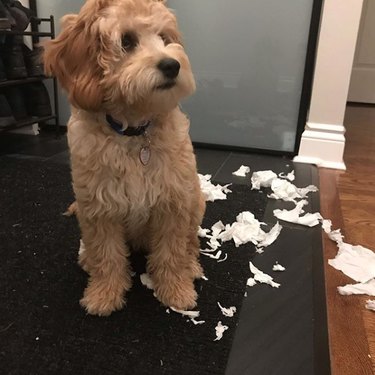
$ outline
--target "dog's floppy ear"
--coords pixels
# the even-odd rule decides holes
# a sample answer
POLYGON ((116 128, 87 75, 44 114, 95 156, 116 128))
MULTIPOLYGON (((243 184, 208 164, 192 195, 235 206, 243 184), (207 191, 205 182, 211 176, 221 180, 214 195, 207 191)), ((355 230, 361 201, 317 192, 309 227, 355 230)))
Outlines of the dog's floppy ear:
POLYGON ((77 15, 70 14, 63 17, 61 22, 62 30, 56 39, 52 40, 45 44, 44 58, 45 74, 56 76, 62 87, 67 91, 69 99, 72 105, 87 110, 98 110, 103 100, 103 94, 100 88, 100 83, 102 76, 102 71, 97 61, 97 57, 100 52, 99 38, 85 22, 79 19, 77 15))

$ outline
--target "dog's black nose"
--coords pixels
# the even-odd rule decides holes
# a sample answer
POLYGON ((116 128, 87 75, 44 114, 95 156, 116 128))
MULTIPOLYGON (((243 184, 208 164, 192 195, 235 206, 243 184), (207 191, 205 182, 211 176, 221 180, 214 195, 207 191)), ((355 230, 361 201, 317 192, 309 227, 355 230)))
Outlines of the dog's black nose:
POLYGON ((166 78, 173 79, 177 77, 179 73, 180 67, 180 63, 176 60, 172 58, 165 58, 161 60, 157 66, 158 68, 163 74, 166 78))

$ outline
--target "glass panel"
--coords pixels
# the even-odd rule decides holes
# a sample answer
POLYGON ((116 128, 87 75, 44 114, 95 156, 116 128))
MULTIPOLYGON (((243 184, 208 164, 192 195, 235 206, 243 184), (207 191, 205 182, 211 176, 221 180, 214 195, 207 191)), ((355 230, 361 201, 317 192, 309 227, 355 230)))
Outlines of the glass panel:
POLYGON ((175 10, 197 82, 197 91, 194 96, 184 101, 183 107, 192 120, 191 133, 193 141, 206 143, 283 151, 293 151, 294 147, 302 86, 306 53, 313 0, 254 0, 250 1, 238 0, 217 0, 213 1, 191 0, 187 1, 169 0, 167 5, 175 10))

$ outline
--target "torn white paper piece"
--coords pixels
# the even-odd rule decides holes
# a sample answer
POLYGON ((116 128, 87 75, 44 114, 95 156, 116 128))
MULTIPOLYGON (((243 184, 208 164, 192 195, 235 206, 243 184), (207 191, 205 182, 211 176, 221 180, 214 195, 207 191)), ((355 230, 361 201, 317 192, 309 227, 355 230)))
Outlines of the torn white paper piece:
POLYGON ((322 222, 322 228, 331 240, 335 241, 338 245, 342 244, 343 242, 343 236, 341 233, 341 229, 337 229, 332 231, 332 224, 331 220, 323 219, 322 222))
POLYGON ((291 210, 282 209, 275 209, 273 212, 275 217, 281 220, 302 225, 312 227, 317 225, 322 218, 319 212, 313 213, 307 213, 301 217, 300 214, 304 213, 303 206, 308 203, 305 199, 296 204, 295 208, 291 210))
POLYGON ((227 224, 224 231, 219 234, 217 238, 225 242, 233 239, 236 247, 251 242, 258 247, 265 247, 274 242, 279 234, 282 227, 278 223, 268 232, 266 232, 261 229, 261 224, 266 225, 258 221, 252 213, 248 211, 244 211, 236 217, 236 222, 232 223, 231 225, 227 224))
POLYGON ((252 277, 253 278, 248 278, 247 283, 246 285, 250 287, 251 287, 257 284, 254 278, 252 277))
POLYGON ((275 288, 279 288, 280 284, 273 281, 273 278, 269 275, 264 273, 257 268, 251 263, 253 262, 249 262, 250 270, 254 275, 254 280, 260 283, 264 283, 269 285, 275 288))
POLYGON ((338 291, 341 295, 363 294, 364 294, 372 296, 375 296, 375 279, 372 279, 366 283, 348 284, 344 286, 341 286, 337 287, 338 291))
POLYGON ((186 316, 190 318, 198 318, 200 314, 200 311, 195 311, 183 310, 175 309, 174 307, 170 307, 171 310, 184 316, 186 316))
POLYGON ((253 173, 251 179, 252 186, 252 190, 255 189, 259 190, 262 187, 270 187, 273 180, 277 178, 277 174, 270 170, 265 170, 263 171, 258 171, 253 173))
POLYGON ((227 255, 225 252, 224 258, 217 260, 217 262, 223 262, 227 260, 227 255))
POLYGON ((207 201, 223 200, 227 199, 227 198, 226 194, 231 192, 231 190, 227 187, 231 184, 228 184, 224 186, 218 185, 220 184, 215 185, 211 183, 210 178, 211 180, 211 175, 204 175, 198 174, 198 176, 200 180, 200 186, 202 191, 205 196, 207 201))
POLYGON ((195 320, 195 318, 191 318, 190 321, 194 323, 194 325, 198 325, 203 324, 206 322, 203 320, 197 321, 199 320, 195 320))
POLYGON ((366 309, 368 309, 374 311, 375 311, 375 300, 367 300, 366 303, 366 309))
POLYGON ((257 248, 263 250, 263 247, 266 247, 272 244, 278 237, 281 231, 282 227, 279 223, 278 221, 271 229, 268 233, 264 232, 264 238, 257 244, 257 248))
POLYGON ((212 235, 212 237, 215 238, 219 235, 219 233, 225 229, 225 227, 221 220, 217 222, 211 227, 212 235))
POLYGON ((293 171, 289 173, 286 176, 284 172, 281 172, 278 176, 279 178, 283 178, 288 180, 290 181, 294 181, 295 179, 294 169, 293 171))
POLYGON ((210 229, 204 229, 200 227, 202 226, 199 226, 198 229, 198 236, 202 238, 208 237, 207 236, 207 235, 210 231, 210 229))
POLYGON ((285 271, 286 268, 282 266, 282 265, 277 262, 276 262, 275 266, 274 264, 272 270, 275 271, 280 272, 285 271))
POLYGON ((333 267, 341 271, 348 276, 358 282, 365 283, 374 278, 375 278, 375 253, 369 249, 366 248, 359 245, 355 246, 343 242, 343 243, 338 245, 339 250, 335 258, 327 261, 333 267))
POLYGON ((208 243, 207 243, 211 248, 214 251, 216 251, 221 245, 219 241, 218 242, 217 237, 215 237, 211 236, 211 237, 208 243))
POLYGON ((231 174, 241 177, 246 177, 246 174, 250 172, 250 168, 247 166, 241 165, 241 167, 236 171, 231 174))
POLYGON ((214 255, 208 252, 208 253, 203 250, 200 251, 201 254, 217 260, 220 259, 222 252, 220 249, 215 255, 214 255))
POLYGON ((218 305, 221 310, 222 314, 227 317, 233 317, 237 310, 235 306, 232 306, 228 308, 223 307, 218 301, 217 303, 218 305))
POLYGON ((270 198, 277 199, 281 199, 285 201, 291 201, 296 202, 296 199, 306 198, 308 193, 318 191, 317 187, 313 185, 310 185, 304 188, 299 188, 290 182, 282 179, 277 178, 272 180, 271 187, 273 193, 267 196, 270 198))
POLYGON ((223 336, 224 331, 226 331, 229 327, 225 325, 222 325, 221 321, 220 320, 215 328, 216 336, 217 337, 213 340, 216 341, 221 340, 221 339, 223 336))
POLYGON ((154 288, 153 282, 149 275, 146 273, 144 273, 140 275, 140 279, 141 283, 149 289, 153 290, 154 288))

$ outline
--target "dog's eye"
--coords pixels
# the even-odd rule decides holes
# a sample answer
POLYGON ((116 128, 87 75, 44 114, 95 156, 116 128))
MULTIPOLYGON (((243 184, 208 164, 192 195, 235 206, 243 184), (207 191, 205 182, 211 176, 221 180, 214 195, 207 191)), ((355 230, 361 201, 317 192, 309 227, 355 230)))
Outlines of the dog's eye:
POLYGON ((131 32, 128 32, 124 34, 122 38, 122 47, 126 52, 130 52, 133 50, 134 50, 138 43, 137 35, 131 32))
POLYGON ((166 34, 162 33, 160 34, 159 35, 159 36, 163 41, 165 45, 167 45, 171 43, 171 40, 166 34))

